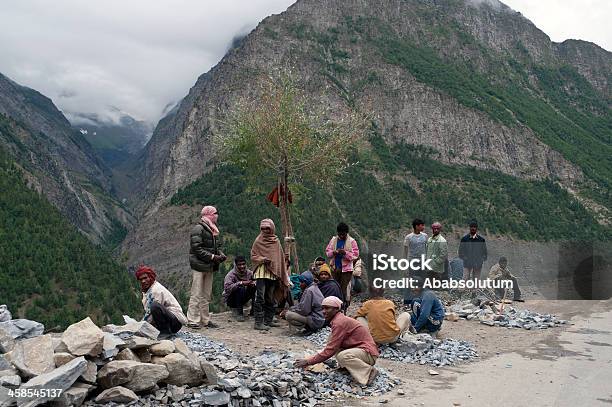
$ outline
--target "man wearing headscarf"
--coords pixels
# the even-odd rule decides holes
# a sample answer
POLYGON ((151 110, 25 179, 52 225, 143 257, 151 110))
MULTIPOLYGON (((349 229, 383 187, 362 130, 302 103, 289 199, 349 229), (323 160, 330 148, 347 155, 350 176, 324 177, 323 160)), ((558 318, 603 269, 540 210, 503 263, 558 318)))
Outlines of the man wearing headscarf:
POLYGON ((224 262, 227 258, 220 249, 219 236, 219 230, 217 225, 218 215, 217 209, 212 206, 205 206, 201 211, 201 216, 197 223, 192 229, 190 235, 190 266, 192 270, 192 282, 190 300, 187 315, 189 327, 197 329, 203 326, 216 329, 218 325, 210 321, 209 310, 209 305, 212 293, 213 273, 219 270, 219 264, 224 262))
POLYGON ((187 323, 187 319, 183 313, 181 306, 173 295, 160 283, 156 279, 156 272, 150 267, 141 265, 134 274, 140 283, 143 296, 142 301, 144 309, 144 320, 150 323, 159 330, 161 335, 168 335, 173 334, 179 331, 183 325, 187 323))
POLYGON ((326 297, 322 303, 323 313, 332 330, 327 344, 323 351, 307 359, 300 359, 293 364, 297 367, 304 367, 322 362, 335 355, 338 365, 347 369, 355 381, 362 385, 369 385, 374 382, 378 372, 374 365, 379 354, 378 349, 368 329, 356 320, 346 316, 340 312, 343 304, 338 297, 326 297))
POLYGON ((278 238, 275 234, 275 227, 274 222, 270 219, 263 219, 260 223, 260 232, 252 245, 251 254, 251 259, 254 269, 254 277, 256 282, 255 317, 255 322, 254 329, 259 330, 268 330, 272 326, 280 326, 274 320, 275 309, 274 302, 274 292, 277 282, 285 289, 290 285, 285 256, 282 246, 278 238))
POLYGON ((302 293, 299 303, 289 308, 288 310, 281 312, 281 317, 285 317, 289 324, 301 328, 305 328, 303 333, 307 334, 315 332, 323 326, 325 321, 322 312, 322 301, 324 297, 318 287, 314 282, 312 272, 306 271, 299 276, 300 286, 302 293))
POLYGON ((224 280, 224 289, 222 294, 226 305, 232 309, 233 315, 238 322, 245 322, 244 311, 244 306, 250 301, 252 301, 251 306, 254 307, 255 284, 252 271, 248 269, 245 256, 236 256, 233 269, 229 271, 224 280))

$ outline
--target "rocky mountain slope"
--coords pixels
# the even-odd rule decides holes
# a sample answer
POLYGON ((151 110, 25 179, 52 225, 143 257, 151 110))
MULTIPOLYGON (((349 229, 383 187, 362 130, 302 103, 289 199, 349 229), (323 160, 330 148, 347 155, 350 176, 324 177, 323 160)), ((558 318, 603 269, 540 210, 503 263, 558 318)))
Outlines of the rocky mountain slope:
POLYGON ((93 242, 116 244, 124 237, 125 227, 131 223, 132 219, 127 210, 113 197, 112 174, 104 164, 96 155, 89 144, 80 133, 72 129, 68 121, 51 100, 34 90, 20 85, 0 74, 0 145, 11 154, 22 168, 30 186, 47 197, 52 204, 56 206, 65 217, 93 242))
POLYGON ((130 192, 137 178, 132 175, 134 164, 143 150, 153 131, 153 127, 148 123, 134 119, 133 117, 116 109, 118 117, 117 122, 104 120, 94 114, 86 115, 76 115, 73 119, 73 128, 83 135, 84 139, 91 145, 94 152, 110 170, 112 184, 116 197, 122 201, 130 196, 130 192))
MULTIPOLYGON (((528 239, 538 238, 538 221, 547 222, 547 239, 560 239, 572 231, 576 216, 582 219, 589 236, 603 236, 610 219, 610 205, 612 116, 610 112, 612 54, 591 43, 573 40, 557 44, 520 14, 495 1, 471 2, 460 0, 384 0, 375 6, 364 0, 334 1, 300 0, 280 15, 268 17, 216 66, 201 76, 177 109, 160 122, 146 148, 139 169, 142 187, 135 192, 143 218, 123 246, 132 262, 143 260, 162 266, 164 272, 185 273, 188 269, 186 252, 162 237, 184 229, 172 205, 214 202, 225 192, 230 202, 223 208, 229 234, 238 233, 235 216, 245 216, 231 210, 237 199, 262 199, 232 191, 239 174, 229 180, 215 168, 210 141, 227 109, 240 97, 252 91, 259 75, 290 70, 313 103, 330 104, 338 113, 350 108, 374 113, 372 142, 376 145, 355 172, 354 190, 325 195, 329 212, 319 216, 316 226, 326 232, 318 239, 325 240, 336 222, 342 218, 350 221, 362 236, 375 240, 398 232, 415 216, 460 225, 477 216, 490 232, 528 239), (171 230, 156 231, 161 219, 171 230), (558 217, 545 217, 552 211, 558 217)), ((297 231, 304 236, 315 236, 315 226, 306 222, 297 231)), ((303 242, 309 257, 322 242, 303 242)))
MULTIPOLYGON (((120 320, 123 313, 139 314, 142 308, 135 278, 115 262, 109 252, 94 245, 84 236, 42 195, 27 186, 22 164, 18 164, 0 145, 0 233, 2 237, 0 247, 0 302, 7 305, 16 319, 25 317, 43 322, 50 328, 65 326, 88 315, 100 323, 120 320)), ((0 129, 4 135, 6 131, 0 116, 0 129)))

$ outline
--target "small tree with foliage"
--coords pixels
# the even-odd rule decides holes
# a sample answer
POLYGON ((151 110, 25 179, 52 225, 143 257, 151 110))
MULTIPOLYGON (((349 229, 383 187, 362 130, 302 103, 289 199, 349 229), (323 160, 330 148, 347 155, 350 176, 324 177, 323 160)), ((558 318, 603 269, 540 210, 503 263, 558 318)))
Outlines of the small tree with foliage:
POLYGON ((350 157, 356 156, 353 151, 360 147, 371 119, 350 109, 343 112, 333 112, 318 101, 309 101, 290 76, 285 74, 279 77, 265 77, 260 80, 254 96, 244 97, 234 104, 220 124, 221 131, 215 136, 215 144, 221 162, 236 165, 244 170, 250 187, 260 191, 262 184, 277 185, 279 192, 279 209, 286 252, 292 257, 295 270, 300 270, 288 202, 288 188, 298 188, 306 182, 310 182, 322 188, 331 189, 336 185, 352 164, 350 157))

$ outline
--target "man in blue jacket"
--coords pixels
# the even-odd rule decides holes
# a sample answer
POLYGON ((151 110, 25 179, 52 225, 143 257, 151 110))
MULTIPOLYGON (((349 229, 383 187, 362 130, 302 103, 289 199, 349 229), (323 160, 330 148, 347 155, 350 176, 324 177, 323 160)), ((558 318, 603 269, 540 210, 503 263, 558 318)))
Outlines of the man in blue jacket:
POLYGON ((422 279, 417 278, 415 286, 413 289, 413 299, 411 303, 411 323, 410 332, 417 333, 422 331, 435 334, 440 330, 445 314, 444 307, 433 291, 424 288, 422 279))

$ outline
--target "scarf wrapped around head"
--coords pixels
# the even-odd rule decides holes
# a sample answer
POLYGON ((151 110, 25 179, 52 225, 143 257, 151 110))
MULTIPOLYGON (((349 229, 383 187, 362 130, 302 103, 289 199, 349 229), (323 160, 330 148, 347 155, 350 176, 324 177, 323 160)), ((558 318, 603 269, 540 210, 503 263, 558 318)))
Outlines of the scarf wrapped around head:
POLYGON ((330 296, 325 298, 322 300, 322 306, 326 306, 338 308, 342 308, 343 302, 338 297, 334 296, 330 296))
POLYGON ((311 272, 309 271, 305 271, 298 277, 300 282, 305 284, 308 286, 310 286, 313 282, 313 276, 311 272))
POLYGON ((156 280, 156 274, 154 270, 151 267, 143 265, 140 265, 138 269, 137 269, 135 273, 135 276, 138 280, 142 275, 146 274, 150 275, 153 279, 154 280, 156 280))
POLYGON ((217 209, 213 206, 204 206, 201 211, 201 220, 211 229, 213 236, 219 236, 219 230, 216 224, 213 219, 214 219, 213 214, 217 213, 217 209))
POLYGON ((277 277, 283 285, 288 286, 289 281, 283 248, 278 238, 275 234, 275 227, 274 222, 270 219, 263 219, 260 223, 260 232, 253 244, 251 251, 251 259, 254 269, 263 264, 265 259, 272 261, 266 265, 266 269, 277 277), (270 227, 270 233, 264 233, 261 228, 270 227))

